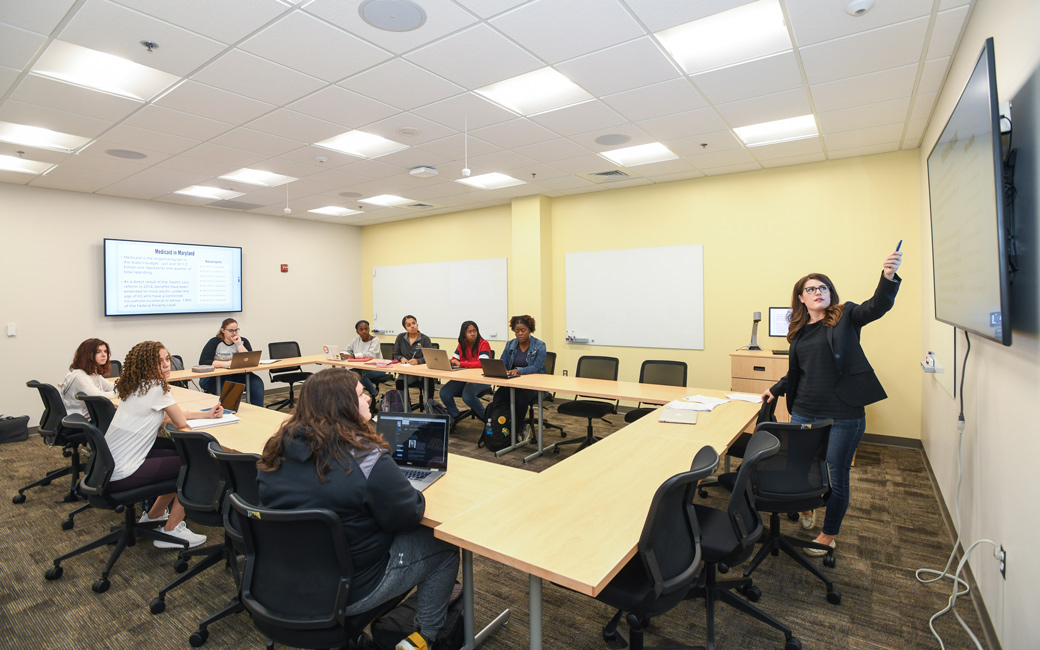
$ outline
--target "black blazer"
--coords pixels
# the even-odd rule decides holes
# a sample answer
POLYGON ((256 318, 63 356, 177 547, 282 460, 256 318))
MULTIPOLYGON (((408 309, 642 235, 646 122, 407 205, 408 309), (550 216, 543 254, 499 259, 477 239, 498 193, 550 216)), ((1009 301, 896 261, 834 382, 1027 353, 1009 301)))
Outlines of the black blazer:
MULTIPOLYGON (((902 279, 896 274, 891 282, 882 275, 873 297, 861 304, 846 301, 842 316, 834 327, 826 328, 826 334, 838 374, 835 392, 841 401, 851 406, 861 407, 885 399, 887 395, 867 359, 860 344, 860 331, 862 326, 878 319, 892 308, 902 279)), ((797 335, 790 348, 788 373, 769 390, 775 397, 786 395, 788 412, 793 412, 797 397, 798 382, 801 372, 795 344, 797 335)))

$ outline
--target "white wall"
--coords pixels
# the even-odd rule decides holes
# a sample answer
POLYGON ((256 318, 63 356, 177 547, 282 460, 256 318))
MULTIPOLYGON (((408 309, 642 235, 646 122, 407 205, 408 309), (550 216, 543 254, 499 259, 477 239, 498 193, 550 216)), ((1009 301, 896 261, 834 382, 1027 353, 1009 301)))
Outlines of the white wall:
MULTIPOLYGON (((1036 334, 1013 330, 1013 345, 1009 348, 973 337, 964 381, 964 406, 967 426, 964 436, 964 480, 960 505, 964 546, 984 537, 1003 545, 1008 552, 1007 581, 1002 578, 988 546, 978 548, 970 563, 1003 648, 1040 648, 1040 617, 1036 616, 1040 561, 1034 546, 1040 531, 1035 500, 1040 490, 1040 473, 1035 465, 1040 454, 1036 407, 1040 400, 1040 342, 1036 334)), ((922 216, 922 241, 930 241, 925 161, 958 98, 986 38, 994 36, 1000 100, 1010 100, 1040 66, 1040 44, 1035 31, 1040 22, 1040 4, 1034 0, 978 0, 921 147, 923 211, 922 216)), ((922 376, 922 440, 946 502, 952 513, 955 507, 958 403, 933 380, 922 376)), ((923 350, 932 348, 930 337, 941 336, 932 325, 932 279, 926 275, 922 290, 923 350)), ((1020 254, 1036 256, 1038 241, 1023 241, 1019 246, 1020 254)), ((958 366, 964 360, 964 334, 958 333, 958 366)), ((1020 211, 1017 220, 1035 223, 1038 214, 1020 211)), ((1016 177, 1016 184, 1037 184, 1037 178, 1016 177)), ((1029 285, 1037 286, 1036 278, 1021 278, 1029 285)), ((920 613, 920 624, 925 626, 927 613, 920 613)), ((1028 144, 1036 151, 1040 141, 1028 144)), ((1021 301, 1011 309, 1023 309, 1021 301)), ((1036 323, 1035 313, 1027 321, 1036 323)))
POLYGON ((361 235, 358 227, 88 194, 34 188, 0 183, 0 259, 4 278, 0 283, 0 413, 30 415, 33 426, 43 412, 38 394, 24 386, 29 379, 58 383, 65 374, 77 345, 85 338, 98 337, 108 341, 117 360, 141 340, 161 340, 172 353, 183 355, 186 364, 195 364, 205 342, 217 332, 225 314, 119 317, 104 317, 102 242, 104 237, 239 246, 243 249, 243 312, 234 315, 255 350, 273 341, 297 340, 304 354, 317 354, 324 343, 346 344, 354 335, 353 324, 361 315, 361 235), (17 323, 17 337, 6 337, 6 324, 17 323), (289 273, 279 271, 281 263, 289 264, 289 273))

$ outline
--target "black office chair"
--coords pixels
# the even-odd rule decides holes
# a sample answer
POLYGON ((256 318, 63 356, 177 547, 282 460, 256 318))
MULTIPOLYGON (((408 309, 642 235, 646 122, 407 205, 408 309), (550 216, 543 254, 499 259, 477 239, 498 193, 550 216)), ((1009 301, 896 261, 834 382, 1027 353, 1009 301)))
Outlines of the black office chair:
POLYGON ((380 345, 381 354, 383 359, 393 359, 394 344, 381 342, 380 345))
MULTIPOLYGON (((641 364, 639 383, 676 386, 686 386, 687 378, 687 366, 685 362, 665 360, 646 360, 641 364)), ((636 407, 625 414, 624 421, 628 423, 634 422, 659 407, 642 407, 642 401, 636 407)))
MULTIPOLYGON (((181 432, 172 424, 166 424, 166 432, 173 441, 181 462, 181 467, 177 482, 178 500, 184 509, 186 520, 204 526, 223 526, 223 504, 227 491, 227 485, 221 474, 217 460, 209 454, 209 444, 216 444, 215 439, 207 433, 200 431, 181 432)), ((150 604, 149 608, 152 615, 162 613, 166 608, 165 598, 167 593, 208 568, 222 562, 229 567, 234 562, 235 554, 230 542, 226 536, 221 543, 188 550, 179 551, 174 567, 180 575, 164 586, 150 604), (200 557, 199 561, 187 571, 189 557, 200 557)))
MULTIPOLYGON (((756 431, 768 431, 780 440, 780 449, 777 454, 760 462, 754 472, 753 486, 755 491, 756 506, 759 511, 771 513, 769 529, 761 540, 763 546, 743 572, 746 578, 770 555, 777 556, 781 550, 824 583, 827 589, 827 601, 833 604, 840 604, 841 596, 832 583, 800 550, 810 548, 828 551, 823 561, 826 567, 835 567, 834 548, 814 542, 786 536, 781 533, 781 513, 794 513, 825 507, 831 490, 826 460, 828 441, 833 420, 829 419, 807 424, 777 423, 764 423, 757 426, 756 431)), ((718 483, 732 490, 737 474, 722 474, 718 483)))
POLYGON ((69 465, 47 472, 45 476, 18 489, 18 494, 12 497, 12 503, 17 504, 25 503, 26 498, 24 492, 38 486, 47 486, 55 479, 71 474, 71 483, 70 488, 63 498, 63 502, 73 502, 79 500, 77 489, 82 469, 82 461, 79 451, 79 446, 85 443, 85 435, 63 425, 63 419, 68 415, 59 390, 53 385, 31 380, 25 385, 37 389, 44 404, 44 410, 39 423, 38 430, 41 436, 49 446, 62 448, 62 455, 70 459, 69 465))
POLYGON ((115 378, 120 376, 121 370, 121 362, 117 360, 110 359, 110 372, 107 378, 115 378))
MULTIPOLYGON (((287 383, 289 387, 289 397, 268 406, 270 408, 278 410, 295 405, 294 394, 294 384, 304 381, 314 373, 302 371, 302 366, 293 366, 269 371, 269 375, 271 383, 287 383)), ((271 359, 296 358, 302 356, 297 341, 274 342, 268 345, 268 354, 271 359)))
MULTIPOLYGON (((102 434, 106 434, 116 410, 114 405, 110 399, 104 396, 90 395, 80 392, 75 397, 84 402, 88 412, 90 420, 102 434)), ((69 513, 61 525, 62 530, 71 530, 74 526, 74 517, 88 509, 92 509, 93 505, 88 502, 69 513)))
MULTIPOLYGON (((532 401, 528 410, 524 425, 530 428, 530 437, 535 438, 537 429, 537 401, 532 401)), ((544 364, 546 374, 553 375, 554 373, 557 356, 555 352, 546 352, 546 358, 544 364)), ((561 437, 567 437, 566 431, 560 426, 553 423, 544 417, 544 412, 542 421, 543 429, 555 429, 559 431, 561 437)), ((543 402, 555 402, 555 393, 548 393, 543 391, 543 402)))
POLYGON ((171 479, 128 490, 114 491, 110 489, 111 476, 116 466, 103 434, 79 414, 65 417, 63 424, 83 435, 91 452, 80 488, 94 507, 123 512, 124 524, 114 528, 105 536, 53 560, 53 566, 44 573, 46 580, 58 580, 63 574, 62 561, 94 549, 114 544, 113 549, 99 579, 92 584, 93 592, 102 593, 110 588, 109 575, 124 549, 135 544, 141 538, 175 543, 187 547, 187 541, 164 533, 154 527, 154 523, 142 524, 137 521, 136 503, 174 492, 176 488, 176 479, 171 479))
MULTIPOLYGON (((171 370, 175 371, 184 370, 185 368, 182 356, 174 354, 171 357, 171 370)), ((178 381, 168 382, 172 385, 187 389, 195 383, 188 380, 184 380, 182 381, 178 381)), ((195 390, 198 390, 197 385, 195 390)))
MULTIPOLYGON (((398 388, 404 390, 405 396, 405 405, 408 412, 412 412, 412 403, 410 397, 410 390, 412 386, 420 386, 420 399, 422 396, 424 377, 409 375, 399 375, 396 380, 398 388)), ((425 405, 421 398, 416 404, 420 411, 424 409, 425 405)), ((430 347, 436 349, 440 349, 439 343, 431 343, 430 347)), ((431 386, 431 393, 434 391, 431 386)))
POLYGON ((403 596, 370 611, 354 615, 343 614, 349 599, 353 568, 342 522, 334 512, 325 509, 287 510, 262 509, 246 503, 236 493, 227 497, 231 508, 241 522, 246 554, 240 598, 258 630, 274 642, 300 648, 362 647, 364 639, 363 629, 374 619, 396 606, 403 596))
MULTIPOLYGON (((578 452, 602 438, 594 435, 592 422, 593 418, 600 418, 609 423, 605 416, 617 411, 618 401, 608 402, 595 399, 583 399, 577 395, 574 401, 563 403, 557 407, 557 412, 564 415, 586 418, 588 422, 586 438, 559 441, 553 451, 558 454, 560 445, 579 444, 578 452)), ((581 356, 578 361, 575 376, 580 378, 601 379, 612 381, 617 381, 619 360, 613 357, 597 356, 581 356)))
POLYGON ((789 627, 732 593, 734 589, 753 602, 758 600, 761 594, 759 588, 753 585, 750 578, 717 581, 717 573, 722 565, 729 567, 742 563, 753 554, 756 541, 763 535, 764 526, 756 507, 753 485, 755 468, 765 459, 775 455, 780 449, 779 441, 766 430, 754 434, 747 447, 745 457, 737 473, 733 491, 725 510, 695 504, 696 517, 701 527, 701 546, 705 567, 699 585, 691 593, 691 597, 704 597, 706 601, 707 633, 707 648, 715 648, 715 604, 720 601, 784 633, 785 637, 785 650, 801 650, 801 643, 792 633, 789 627))
POLYGON ((720 460, 713 447, 705 446, 695 456, 690 470, 667 479, 655 493, 641 534, 635 555, 595 598, 619 610, 603 630, 604 640, 615 640, 618 622, 624 616, 630 631, 628 642, 632 650, 643 650, 643 631, 651 617, 665 613, 680 603, 694 586, 703 566, 700 544, 701 533, 692 503, 697 483, 713 473, 720 460))
MULTIPOLYGON (((744 458, 746 447, 753 435, 743 431, 738 438, 727 448, 723 461, 723 475, 730 473, 730 458, 744 458)), ((770 402, 762 402, 756 421, 756 427, 764 423, 776 422, 775 410, 779 400, 775 399, 770 402)), ((716 486, 722 476, 710 478, 701 483, 699 494, 702 498, 707 498, 708 494, 706 488, 716 486)), ((732 481, 726 488, 732 490, 732 481)))

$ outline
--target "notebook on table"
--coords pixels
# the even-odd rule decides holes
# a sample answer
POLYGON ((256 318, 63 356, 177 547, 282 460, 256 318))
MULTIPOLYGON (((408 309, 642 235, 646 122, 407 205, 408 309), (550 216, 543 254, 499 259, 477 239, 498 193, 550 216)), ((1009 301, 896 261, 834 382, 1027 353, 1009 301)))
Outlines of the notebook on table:
POLYGON ((514 377, 508 375, 504 363, 501 359, 480 359, 483 376, 504 379, 510 379, 514 377))
POLYGON ((436 370, 449 371, 461 370, 461 367, 457 368, 451 366, 449 359, 445 350, 434 348, 422 348, 424 361, 428 368, 436 370))
POLYGON ((447 464, 449 429, 449 420, 447 416, 401 413, 381 413, 377 425, 377 431, 389 443, 392 458, 415 489, 422 491, 445 474, 447 469, 447 464))
POLYGON ((261 358, 261 349, 255 351, 239 352, 232 354, 230 369, 254 368, 258 366, 261 358))

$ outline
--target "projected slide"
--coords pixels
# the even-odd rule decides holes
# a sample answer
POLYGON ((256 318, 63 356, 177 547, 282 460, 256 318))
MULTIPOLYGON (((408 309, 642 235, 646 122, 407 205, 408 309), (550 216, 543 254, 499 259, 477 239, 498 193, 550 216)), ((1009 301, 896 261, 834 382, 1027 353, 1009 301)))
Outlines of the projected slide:
POLYGON ((105 316, 230 312, 240 312, 242 308, 242 248, 105 239, 105 316))

